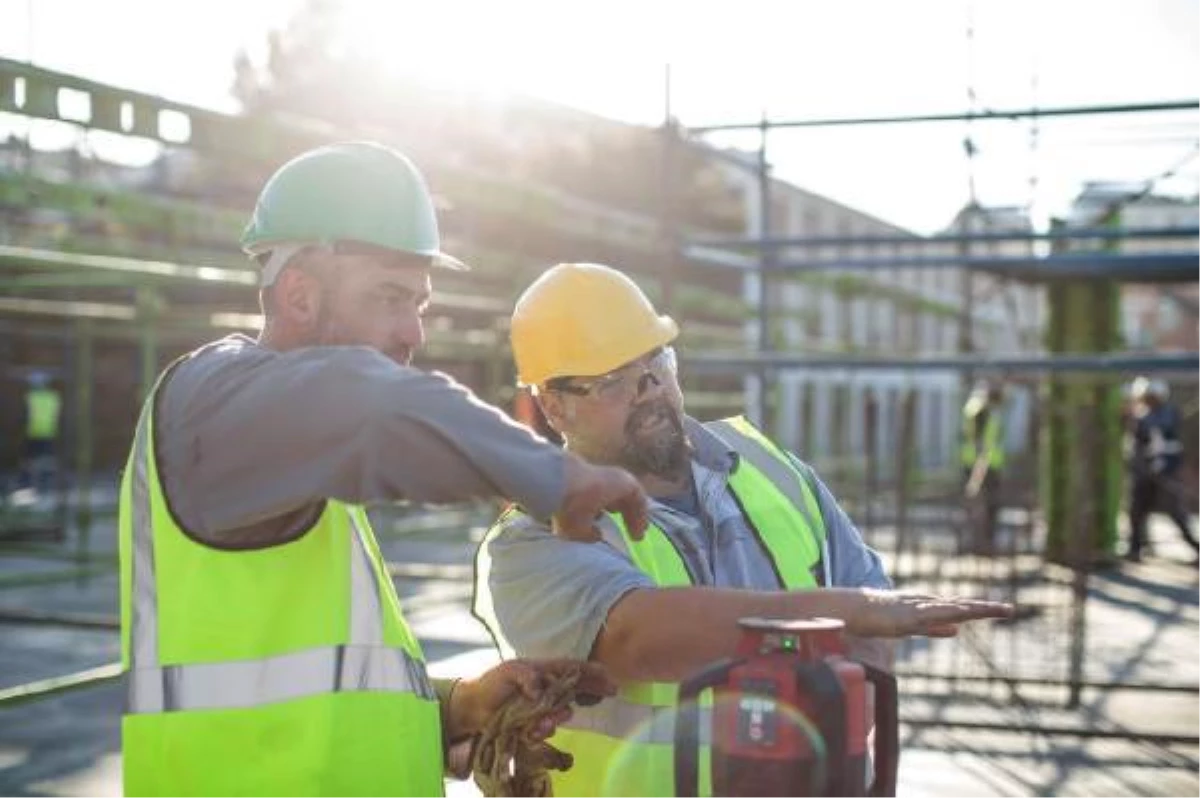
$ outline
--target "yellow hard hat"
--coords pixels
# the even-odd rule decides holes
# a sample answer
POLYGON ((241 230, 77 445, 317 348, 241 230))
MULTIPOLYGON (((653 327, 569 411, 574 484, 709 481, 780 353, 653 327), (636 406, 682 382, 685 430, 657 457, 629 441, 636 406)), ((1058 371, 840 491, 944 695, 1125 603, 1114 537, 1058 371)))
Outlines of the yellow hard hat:
POLYGON ((528 386, 540 385, 557 377, 602 375, 676 339, 679 327, 671 317, 658 314, 644 293, 629 277, 607 266, 589 263, 557 264, 545 272, 526 289, 515 305, 511 325, 511 341, 520 384, 528 386))

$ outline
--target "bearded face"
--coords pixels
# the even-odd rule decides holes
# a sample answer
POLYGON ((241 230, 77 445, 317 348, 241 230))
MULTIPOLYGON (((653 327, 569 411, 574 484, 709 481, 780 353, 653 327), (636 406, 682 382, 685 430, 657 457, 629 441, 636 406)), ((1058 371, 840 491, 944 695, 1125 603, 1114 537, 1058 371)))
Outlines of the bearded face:
POLYGON ((666 398, 637 405, 629 415, 624 426, 624 436, 616 463, 635 474, 648 474, 666 478, 676 477, 686 468, 691 456, 692 448, 683 428, 682 415, 666 398))

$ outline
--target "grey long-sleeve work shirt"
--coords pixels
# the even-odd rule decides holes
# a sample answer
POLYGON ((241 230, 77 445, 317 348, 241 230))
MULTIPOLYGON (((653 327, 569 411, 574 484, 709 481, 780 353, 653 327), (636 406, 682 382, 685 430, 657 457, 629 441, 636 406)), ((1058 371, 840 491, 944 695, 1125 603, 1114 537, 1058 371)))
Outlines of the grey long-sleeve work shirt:
MULTIPOLYGON (((654 582, 632 562, 627 553, 609 545, 576 543, 555 537, 544 524, 520 512, 506 517, 499 532, 484 545, 491 564, 487 584, 477 583, 476 594, 486 591, 496 617, 483 619, 495 638, 504 656, 588 658, 611 609, 629 591, 654 587, 654 582)), ((674 543, 698 585, 768 591, 780 589, 772 564, 728 487, 728 479, 738 455, 700 423, 685 417, 685 429, 695 449, 692 466, 697 506, 680 508, 660 500, 651 500, 650 519, 674 543)), ((859 532, 827 488, 806 465, 795 458, 798 469, 809 473, 826 529, 822 585, 890 589, 892 585, 878 554, 865 544, 859 532)))
POLYGON ((158 400, 155 435, 160 473, 166 494, 177 519, 191 535, 211 543, 233 547, 264 545, 291 537, 307 527, 325 498, 360 504, 404 500, 435 503, 486 497, 509 497, 546 519, 560 506, 565 488, 563 453, 514 422, 445 375, 400 366, 368 347, 316 347, 283 352, 271 350, 244 336, 233 335, 196 350, 171 372, 158 400))

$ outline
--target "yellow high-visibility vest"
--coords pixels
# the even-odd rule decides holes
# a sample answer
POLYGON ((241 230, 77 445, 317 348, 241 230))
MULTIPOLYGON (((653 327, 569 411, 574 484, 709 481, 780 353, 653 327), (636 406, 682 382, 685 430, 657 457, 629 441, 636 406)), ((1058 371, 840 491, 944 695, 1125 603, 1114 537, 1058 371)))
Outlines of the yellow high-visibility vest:
POLYGON ((437 795, 443 794, 440 712, 419 645, 408 626, 364 509, 329 500, 311 528, 291 542, 255 549, 217 548, 197 540, 178 524, 162 487, 153 443, 155 387, 143 409, 121 486, 119 526, 122 658, 128 677, 128 707, 122 723, 125 790, 130 795, 437 795))
MULTIPOLYGON (((1005 453, 999 407, 991 407, 983 431, 983 445, 988 455, 988 464, 990 468, 998 470, 1003 468, 1005 461, 1005 453)), ((979 455, 976 444, 976 421, 978 413, 982 411, 982 406, 968 401, 963 410, 961 461, 964 467, 969 468, 973 467, 979 455)))
POLYGON ((27 420, 26 435, 29 440, 53 440, 57 438, 59 428, 61 405, 61 397, 58 392, 51 388, 33 388, 26 393, 27 420))
MULTIPOLYGON (((578 796, 675 796, 673 761, 674 724, 678 683, 641 683, 624 686, 617 695, 593 707, 576 707, 573 718, 560 728, 550 743, 574 756, 574 765, 567 773, 551 771, 554 794, 578 796)), ((801 590, 819 586, 813 571, 821 566, 826 531, 815 492, 787 455, 742 417, 705 424, 741 455, 728 483, 762 542, 781 580, 780 589, 801 590)), ((682 558, 663 531, 651 524, 640 542, 631 542, 619 516, 609 515, 608 522, 615 525, 630 557, 659 587, 686 586, 694 584, 682 558)), ((503 636, 488 589, 490 566, 486 543, 503 529, 505 516, 490 530, 477 554, 475 611, 495 636, 505 659, 519 654, 503 636)), ((701 716, 700 794, 710 794, 709 751, 706 742, 707 707, 701 716)))

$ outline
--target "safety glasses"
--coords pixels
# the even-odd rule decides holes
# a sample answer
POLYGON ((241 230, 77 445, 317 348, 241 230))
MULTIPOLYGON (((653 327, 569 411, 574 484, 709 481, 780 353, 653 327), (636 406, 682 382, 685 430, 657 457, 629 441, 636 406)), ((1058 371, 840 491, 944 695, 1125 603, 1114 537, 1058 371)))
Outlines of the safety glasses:
POLYGON ((630 402, 644 392, 650 384, 659 385, 678 370, 674 348, 667 346, 604 375, 590 379, 570 378, 560 378, 547 384, 547 389, 578 396, 590 396, 601 402, 617 404, 630 402))

